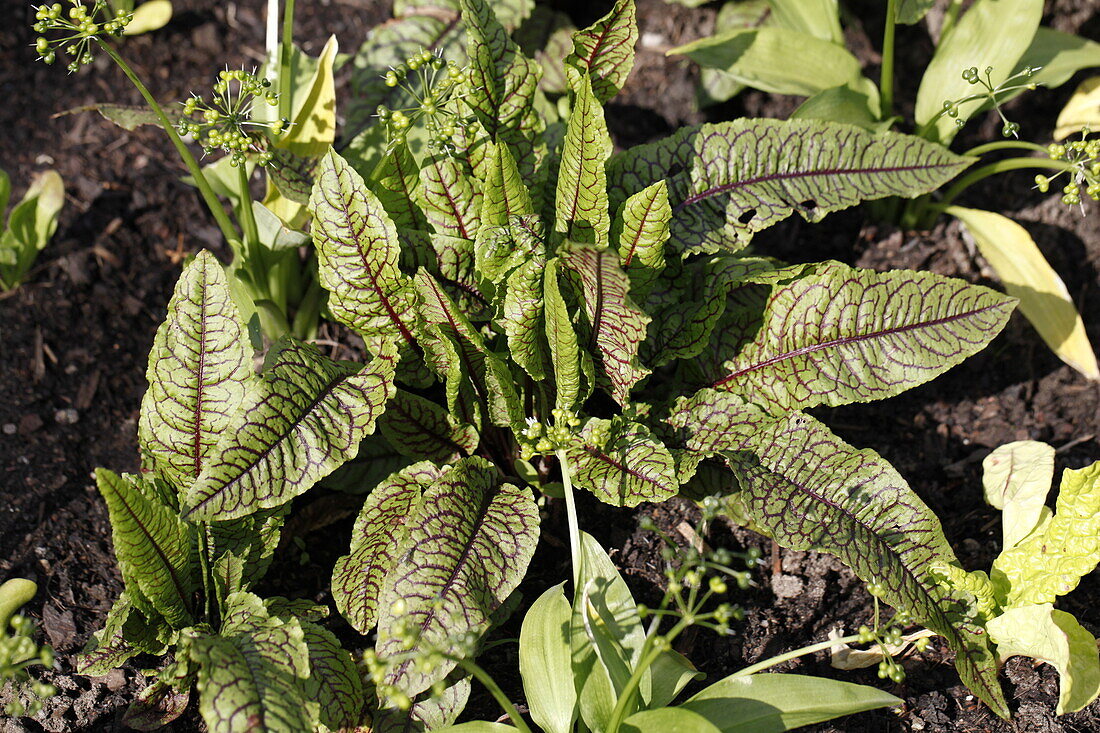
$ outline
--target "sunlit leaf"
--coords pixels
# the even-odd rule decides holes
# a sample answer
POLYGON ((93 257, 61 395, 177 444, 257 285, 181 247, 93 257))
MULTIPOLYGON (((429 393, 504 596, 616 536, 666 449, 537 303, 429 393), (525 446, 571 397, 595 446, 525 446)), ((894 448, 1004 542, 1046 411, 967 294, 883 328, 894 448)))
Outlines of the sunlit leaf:
POLYGON ((590 26, 573 34, 573 51, 565 58, 565 64, 578 69, 590 77, 593 92, 599 103, 604 103, 616 95, 623 86, 634 64, 634 48, 638 40, 638 32, 634 0, 618 0, 607 14, 590 26))
POLYGON ((983 484, 986 503, 1002 511, 1003 548, 1011 548, 1035 529, 1042 517, 1045 500, 1053 481, 1055 449, 1046 444, 1034 441, 1019 441, 999 446, 983 460, 983 484))
POLYGON ((641 424, 620 420, 610 421, 592 417, 567 446, 566 451, 574 481, 577 485, 594 493, 601 501, 616 506, 634 506, 643 501, 660 502, 672 497, 680 489, 674 460, 666 447, 641 424))

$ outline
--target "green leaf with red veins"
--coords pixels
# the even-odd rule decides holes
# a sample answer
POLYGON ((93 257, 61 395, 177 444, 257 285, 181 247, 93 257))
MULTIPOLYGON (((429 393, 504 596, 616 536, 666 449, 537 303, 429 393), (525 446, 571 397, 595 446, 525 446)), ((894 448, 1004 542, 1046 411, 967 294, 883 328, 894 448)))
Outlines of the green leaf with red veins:
POLYGON ((470 677, 465 677, 446 687, 440 696, 433 695, 419 699, 407 711, 394 708, 386 708, 377 712, 372 722, 372 733, 418 733, 422 731, 432 731, 453 725, 467 704, 471 688, 470 677))
POLYGON ((128 592, 124 590, 112 606, 102 627, 90 637, 84 649, 76 658, 75 668, 80 675, 101 676, 121 666, 129 659, 141 653, 160 655, 167 651, 166 641, 174 632, 157 613, 155 621, 150 621, 141 610, 135 607, 128 592))
POLYGON ((475 252, 475 264, 478 275, 487 290, 493 290, 504 281, 513 270, 524 263, 536 258, 542 258, 546 250, 546 239, 545 228, 536 215, 528 215, 511 217, 505 225, 484 230, 478 240, 475 252))
POLYGON ((110 517, 115 552, 126 588, 131 589, 131 597, 146 615, 159 614, 175 629, 184 628, 192 623, 193 617, 189 608, 189 600, 196 589, 191 574, 191 560, 188 553, 186 529, 174 510, 151 499, 148 490, 143 491, 139 484, 146 479, 127 475, 120 476, 102 468, 95 471, 97 485, 107 504, 110 517))
POLYGON ((574 92, 573 107, 568 120, 557 181, 555 203, 555 230, 575 242, 604 246, 608 244, 610 222, 605 164, 613 148, 607 129, 602 105, 593 93, 589 77, 572 69, 569 74, 574 92))
POLYGON ((343 649, 335 636, 328 630, 314 623, 300 620, 309 657, 309 677, 302 686, 310 709, 310 715, 332 731, 351 730, 363 722, 365 696, 362 677, 350 653, 343 649))
POLYGON ((454 157, 447 155, 430 155, 420 171, 421 184, 418 201, 436 233, 473 241, 481 227, 479 213, 482 203, 482 194, 475 190, 471 176, 454 157))
MULTIPOLYGON (((483 458, 464 458, 425 491, 422 500, 407 519, 409 531, 404 544, 400 563, 387 579, 379 604, 377 652, 381 658, 406 652, 404 641, 391 633, 399 619, 410 625, 419 640, 412 650, 437 648, 452 649, 456 639, 468 633, 481 633, 489 627, 492 614, 514 590, 524 574, 538 540, 539 513, 530 491, 500 482, 496 469, 483 458), (393 613, 400 600, 404 613, 393 613)), ((418 670, 410 659, 397 664, 385 679, 412 697, 446 676, 455 665, 450 661, 426 674, 418 670)))
POLYGON ((530 260, 513 270, 508 277, 500 319, 507 335, 509 352, 512 359, 534 379, 540 381, 546 378, 546 366, 550 361, 544 326, 543 307, 543 276, 545 262, 541 256, 530 260))
POLYGON ((426 364, 444 381, 447 409, 459 423, 473 425, 479 432, 484 424, 483 385, 475 380, 471 370, 476 360, 476 350, 462 345, 458 336, 449 328, 436 324, 424 327, 424 351, 426 364))
POLYGON ((290 733, 313 730, 314 722, 308 712, 308 701, 304 689, 310 674, 309 655, 301 625, 296 619, 284 620, 270 615, 259 598, 249 593, 235 593, 227 599, 226 614, 219 634, 191 638, 180 645, 198 666, 199 710, 211 733, 231 733, 244 730, 290 733))
POLYGON ((970 599, 953 596, 951 586, 940 582, 933 568, 957 563, 935 516, 888 463, 871 450, 858 450, 836 437, 823 424, 799 412, 774 418, 735 395, 705 390, 678 404, 669 422, 685 431, 688 449, 725 456, 738 480, 741 500, 755 525, 785 547, 798 550, 816 550, 837 556, 864 581, 881 584, 886 602, 913 615, 916 620, 945 637, 957 655, 956 663, 963 681, 1001 716, 1008 713, 997 679, 997 665, 982 629, 966 617, 970 599))
MULTIPOLYGON (((523 422, 519 398, 515 388, 513 376, 504 360, 488 348, 482 336, 444 291, 437 280, 424 270, 420 270, 415 278, 422 306, 420 314, 426 324, 437 329, 452 345, 448 348, 445 344, 440 348, 429 342, 424 345, 430 365, 447 380, 448 394, 457 396, 465 387, 453 386, 453 380, 464 375, 477 402, 487 408, 487 415, 493 424, 501 426, 516 426, 523 422)), ((478 424, 466 417, 466 411, 457 411, 449 399, 450 411, 465 423, 478 424)))
POLYGON ((206 524, 200 531, 205 532, 207 540, 208 560, 213 567, 224 555, 231 554, 240 564, 240 577, 243 587, 233 588, 229 591, 246 590, 263 577, 280 542, 282 529, 287 510, 284 506, 270 510, 262 511, 236 520, 206 524))
POLYGON ((649 373, 638 361, 638 347, 645 338, 650 318, 637 307, 629 297, 629 279, 619 264, 619 255, 612 250, 601 250, 591 247, 573 246, 562 251, 562 262, 578 276, 585 317, 585 330, 581 335, 588 351, 599 353, 602 370, 610 383, 610 393, 620 405, 625 405, 634 384, 649 373))
POLYGON ((677 477, 675 461, 668 449, 641 424, 619 419, 612 421, 594 418, 587 421, 579 433, 572 438, 566 449, 567 456, 574 483, 590 491, 603 502, 616 506, 635 506, 643 501, 658 502, 671 498, 678 492, 680 483, 677 477))
POLYGON ((190 689, 185 689, 181 692, 162 681, 156 680, 142 691, 128 707, 121 721, 125 728, 142 731, 158 731, 180 717, 186 710, 190 701, 190 689))
POLYGON ((269 179, 280 194, 290 201, 304 205, 308 203, 316 174, 320 161, 320 156, 300 156, 281 148, 271 148, 270 151, 274 157, 272 162, 266 169, 269 179))
POLYGON ((418 204, 421 198, 421 190, 419 169, 405 141, 389 145, 367 183, 370 189, 376 196, 398 230, 427 230, 429 221, 418 204))
POLYGON ((203 250, 185 269, 178 281, 165 320, 158 329, 150 355, 147 376, 149 387, 142 402, 138 432, 139 444, 144 455, 152 457, 155 466, 175 487, 187 487, 200 474, 204 464, 236 415, 252 370, 240 315, 231 297, 223 268, 209 252, 203 250))
POLYGON ((564 60, 566 65, 579 69, 591 77, 593 90, 601 105, 619 93, 633 67, 638 33, 634 0, 617 0, 613 8, 602 18, 590 26, 573 34, 574 51, 564 60))
POLYGON ((616 236, 611 237, 616 241, 622 267, 629 275, 633 297, 641 303, 665 266, 664 247, 669 235, 669 224, 672 214, 669 203, 666 183, 662 180, 631 196, 621 207, 615 221, 616 236))
POLYGON ((592 381, 591 376, 594 370, 588 353, 581 350, 577 333, 567 305, 562 295, 558 278, 559 259, 555 258, 546 263, 543 280, 545 331, 548 343, 556 386, 556 407, 570 413, 587 398, 589 389, 585 389, 585 376, 590 388, 592 381))
POLYGON ((463 313, 472 320, 481 321, 488 320, 491 316, 490 294, 486 294, 479 283, 476 265, 476 250, 474 241, 440 234, 430 234, 430 240, 435 256, 434 267, 430 268, 446 291, 463 313))
POLYGON ((449 462, 473 452, 479 441, 478 431, 471 425, 459 423, 445 410, 432 401, 398 388, 394 397, 387 406, 385 414, 379 420, 379 430, 390 444, 404 455, 413 458, 421 458, 443 463, 449 462))
POLYGON ((392 348, 362 367, 349 366, 326 358, 310 345, 289 340, 277 353, 268 355, 269 366, 246 398, 238 429, 226 431, 215 455, 185 496, 187 518, 230 520, 284 504, 305 491, 357 453, 360 441, 374 431, 375 423, 394 391, 395 356, 392 348))
POLYGON ((741 249, 756 233, 796 213, 814 223, 829 213, 867 201, 891 196, 914 197, 939 189, 974 161, 954 154, 943 147, 916 137, 890 132, 876 135, 856 126, 820 121, 743 119, 730 122, 684 128, 664 140, 633 148, 611 159, 608 165, 609 195, 614 206, 657 181, 667 178, 669 198, 673 213, 668 251, 686 256, 694 253, 741 249))
POLYGON ((753 341, 725 363, 725 375, 710 386, 741 395, 775 412, 888 398, 931 379, 985 347, 1004 327, 1016 301, 989 289, 927 272, 900 271, 880 273, 835 264, 773 288, 763 314, 763 324, 753 341))
POLYGON ((493 228, 507 225, 513 217, 531 215, 535 213, 530 193, 523 182, 514 158, 508 146, 500 141, 490 146, 490 153, 487 159, 487 176, 484 183, 484 194, 480 213, 481 231, 478 237, 479 242, 485 233, 493 228))
POLYGON ((400 248, 396 227, 376 195, 368 189, 363 179, 337 153, 331 152, 324 158, 312 194, 309 209, 313 218, 312 233, 318 256, 318 273, 321 284, 329 291, 328 308, 336 319, 363 336, 372 353, 378 354, 383 341, 397 341, 403 354, 415 347, 416 322, 415 291, 410 280, 399 269, 400 248))
POLYGON ((387 576, 396 569, 406 548, 411 516, 420 503, 423 493, 441 477, 441 470, 427 460, 409 466, 378 484, 367 498, 353 528, 349 554, 340 557, 335 564, 331 582, 333 598, 340 612, 348 622, 362 634, 369 634, 378 620, 379 602, 387 576))

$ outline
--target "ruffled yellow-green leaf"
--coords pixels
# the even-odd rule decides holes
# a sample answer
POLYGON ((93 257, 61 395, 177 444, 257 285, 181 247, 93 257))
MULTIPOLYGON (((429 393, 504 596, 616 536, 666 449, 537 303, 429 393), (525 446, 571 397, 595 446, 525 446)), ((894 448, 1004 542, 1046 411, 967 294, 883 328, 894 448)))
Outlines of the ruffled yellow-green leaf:
POLYGON ((1059 141, 1087 127, 1095 131, 1100 131, 1100 76, 1094 76, 1084 81, 1078 86, 1073 95, 1059 114, 1053 136, 1055 141, 1059 141))
POLYGON ((1026 230, 1008 218, 992 212, 953 206, 946 211, 963 221, 981 253, 1003 282, 1009 294, 1019 299, 1019 309, 1058 357, 1090 380, 1100 380, 1100 368, 1083 323, 1063 282, 1046 260, 1026 230))
POLYGON ((995 508, 1002 510, 1003 548, 1011 548, 1034 530, 1043 517, 1044 504, 1054 476, 1054 449, 1047 444, 1035 441, 1020 441, 1000 446, 983 460, 983 484, 986 502, 995 508))

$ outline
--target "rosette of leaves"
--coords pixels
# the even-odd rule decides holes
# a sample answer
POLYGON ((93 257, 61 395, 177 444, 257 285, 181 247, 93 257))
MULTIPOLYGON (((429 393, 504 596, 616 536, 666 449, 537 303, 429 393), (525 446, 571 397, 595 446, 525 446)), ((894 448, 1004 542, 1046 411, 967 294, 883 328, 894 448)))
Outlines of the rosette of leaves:
POLYGON ((147 390, 140 414, 139 441, 144 467, 139 475, 118 475, 106 469, 96 470, 97 485, 106 502, 125 589, 80 659, 79 670, 99 676, 137 654, 172 655, 126 715, 130 727, 151 730, 181 715, 196 684, 200 711, 211 731, 309 731, 322 724, 333 730, 360 723, 363 685, 350 656, 318 622, 328 611, 311 603, 259 598, 248 590, 263 576, 278 544, 288 500, 353 454, 392 393, 393 356, 384 354, 367 366, 340 364, 321 355, 313 346, 287 339, 269 353, 262 373, 253 373, 251 348, 221 265, 205 251, 184 270, 150 353, 147 390), (234 505, 223 501, 226 484, 234 486, 234 505), (220 511, 223 521, 207 520, 212 507, 220 511))

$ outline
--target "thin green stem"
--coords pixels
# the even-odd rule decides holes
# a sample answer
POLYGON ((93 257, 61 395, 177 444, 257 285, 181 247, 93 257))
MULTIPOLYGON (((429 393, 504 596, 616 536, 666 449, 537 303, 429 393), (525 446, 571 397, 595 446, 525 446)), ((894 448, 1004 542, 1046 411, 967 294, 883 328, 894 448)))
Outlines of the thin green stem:
POLYGON ((517 710, 492 677, 474 662, 464 659, 452 657, 462 668, 473 676, 487 689, 504 711, 511 719, 515 727, 523 733, 533 733, 517 710))
POLYGON ((285 0, 283 16, 283 27, 280 50, 281 56, 279 67, 279 112, 281 117, 289 119, 292 111, 292 99, 291 86, 293 55, 293 37, 295 0, 285 0))
POLYGON ((567 455, 563 449, 558 449, 556 453, 561 470, 563 487, 566 506, 573 574, 574 590, 575 595, 580 592, 579 584, 580 574, 580 532, 567 455))
POLYGON ((986 178, 1001 173, 1019 169, 1072 170, 1074 166, 1064 161, 1056 161, 1051 159, 1029 158, 1010 158, 986 165, 976 169, 959 179, 945 192, 943 198, 929 208, 939 211, 946 209, 965 189, 986 178))
POLYGON ((733 674, 729 678, 738 678, 748 676, 767 669, 787 661, 820 651, 826 650, 836 645, 858 643, 860 638, 858 634, 833 640, 829 640, 817 643, 775 656, 745 668, 733 674))
POLYGON ((249 177, 247 166, 243 163, 237 166, 238 186, 240 198, 240 216, 244 237, 246 241, 246 252, 249 248, 260 244, 258 230, 253 211, 249 177))
POLYGON ((962 5, 962 0, 952 0, 950 7, 946 10, 944 21, 941 27, 940 38, 941 43, 955 25, 962 5))
POLYGON ((880 79, 881 119, 889 118, 892 114, 894 101, 894 67, 897 0, 888 0, 886 12, 880 79))
MULTIPOLYGON (((616 704, 609 719, 607 729, 608 733, 617 733, 626 716, 628 707, 644 678, 645 673, 656 661, 659 656, 665 651, 666 645, 659 646, 655 643, 656 635, 655 626, 644 642, 639 658, 639 663, 634 669, 631 676, 616 700, 616 704)), ((684 630, 691 624, 682 619, 663 637, 668 645, 684 630)))
POLYGON ((177 150, 228 243, 239 238, 240 236, 226 213, 195 158, 179 136, 172 122, 148 89, 132 69, 110 44, 100 40, 99 44, 135 86, 147 103, 157 116, 163 128, 177 150))
POLYGON ((1043 153, 1048 152, 1045 147, 1031 142, 1012 140, 998 140, 971 148, 963 153, 964 156, 977 157, 994 151, 1015 149, 1026 150, 1043 153))

